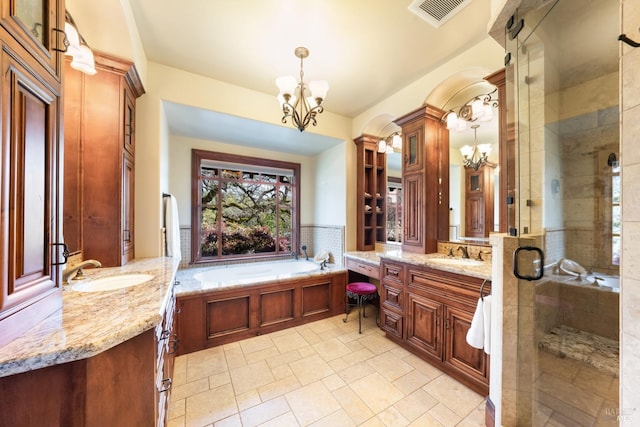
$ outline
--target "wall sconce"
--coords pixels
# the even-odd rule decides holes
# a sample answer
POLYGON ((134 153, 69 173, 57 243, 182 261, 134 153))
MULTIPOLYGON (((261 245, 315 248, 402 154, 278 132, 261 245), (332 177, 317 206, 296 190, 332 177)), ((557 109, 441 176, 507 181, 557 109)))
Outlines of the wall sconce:
POLYGON ((497 99, 492 96, 497 93, 497 88, 495 90, 487 94, 480 95, 473 98, 457 109, 457 113, 454 108, 450 110, 443 116, 442 120, 446 122, 447 129, 461 131, 465 130, 468 122, 482 121, 486 122, 491 120, 493 116, 493 108, 497 108, 499 104, 497 99))
POLYGON ((378 153, 386 153, 388 154, 393 152, 402 148, 402 141, 401 132, 397 131, 386 137, 379 140, 378 147, 378 153))
POLYGON ((73 56, 72 57, 71 67, 84 73, 89 75, 93 75, 97 72, 95 68, 94 55, 82 35, 78 32, 77 25, 68 11, 65 11, 65 35, 66 39, 65 44, 66 46, 65 55, 73 56))

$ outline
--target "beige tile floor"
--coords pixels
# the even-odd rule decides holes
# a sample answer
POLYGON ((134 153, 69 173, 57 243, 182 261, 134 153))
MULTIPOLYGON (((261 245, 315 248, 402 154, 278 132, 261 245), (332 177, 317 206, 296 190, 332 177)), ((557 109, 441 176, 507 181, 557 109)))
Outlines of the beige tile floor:
POLYGON ((544 351, 538 352, 539 374, 534 385, 536 393, 536 402, 533 426, 618 426, 619 404, 619 381, 618 377, 597 369, 585 363, 568 358, 561 358, 544 351))
POLYGON ((483 397, 387 339, 376 325, 374 315, 364 319, 362 335, 358 334, 357 318, 354 312, 346 323, 338 316, 297 327, 186 355, 176 358, 169 416, 169 427, 284 426, 484 426, 485 402, 483 397))

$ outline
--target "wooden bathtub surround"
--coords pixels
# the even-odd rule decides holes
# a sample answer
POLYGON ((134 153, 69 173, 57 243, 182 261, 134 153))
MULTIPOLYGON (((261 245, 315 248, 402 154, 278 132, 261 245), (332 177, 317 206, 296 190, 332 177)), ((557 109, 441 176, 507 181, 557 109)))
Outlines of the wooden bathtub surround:
POLYGON ((343 313, 345 308, 346 271, 342 270, 332 273, 307 276, 303 278, 281 281, 277 283, 243 286, 217 291, 206 291, 202 293, 178 296, 177 330, 180 343, 178 354, 184 354, 266 333, 291 327, 343 313))

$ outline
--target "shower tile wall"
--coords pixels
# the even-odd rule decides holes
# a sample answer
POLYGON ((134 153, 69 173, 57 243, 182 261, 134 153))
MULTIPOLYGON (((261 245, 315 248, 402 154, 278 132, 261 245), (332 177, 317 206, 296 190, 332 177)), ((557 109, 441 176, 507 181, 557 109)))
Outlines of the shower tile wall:
MULTIPOLYGON (((621 67, 622 113, 621 117, 622 129, 622 184, 623 190, 622 211, 622 219, 621 304, 621 389, 620 418, 622 426, 636 426, 640 421, 640 396, 638 382, 640 375, 640 271, 638 259, 638 243, 640 239, 640 177, 640 150, 637 145, 640 140, 640 79, 638 74, 640 69, 640 49, 622 44, 621 49, 621 67)), ((622 32, 640 42, 640 2, 636 0, 621 0, 622 32)))

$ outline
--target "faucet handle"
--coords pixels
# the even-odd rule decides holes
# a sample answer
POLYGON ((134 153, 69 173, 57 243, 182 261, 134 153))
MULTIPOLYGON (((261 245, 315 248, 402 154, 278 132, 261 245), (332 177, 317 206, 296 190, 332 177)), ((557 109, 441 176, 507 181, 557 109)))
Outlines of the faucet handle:
POLYGON ((444 248, 448 251, 448 252, 447 256, 450 257, 454 257, 453 251, 453 247, 449 246, 444 248))

